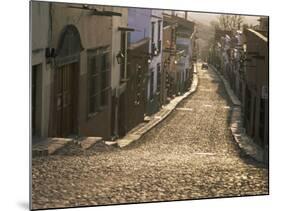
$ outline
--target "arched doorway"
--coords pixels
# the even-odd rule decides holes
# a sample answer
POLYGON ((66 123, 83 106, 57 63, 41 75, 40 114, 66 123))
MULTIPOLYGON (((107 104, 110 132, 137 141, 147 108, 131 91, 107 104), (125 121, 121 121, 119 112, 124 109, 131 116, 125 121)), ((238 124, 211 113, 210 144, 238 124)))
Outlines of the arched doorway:
POLYGON ((57 51, 56 59, 56 63, 54 85, 54 124, 55 136, 60 137, 66 137, 78 134, 78 119, 77 115, 78 109, 78 99, 79 77, 79 72, 80 54, 82 47, 79 33, 75 26, 71 25, 67 25, 63 30, 59 40, 57 51))

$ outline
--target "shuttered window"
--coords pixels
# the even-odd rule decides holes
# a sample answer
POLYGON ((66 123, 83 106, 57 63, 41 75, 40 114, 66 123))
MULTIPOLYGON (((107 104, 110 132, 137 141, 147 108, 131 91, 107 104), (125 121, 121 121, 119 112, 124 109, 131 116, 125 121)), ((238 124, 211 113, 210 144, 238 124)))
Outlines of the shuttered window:
POLYGON ((106 53, 101 56, 101 106, 106 106, 108 102, 108 93, 110 86, 110 72, 109 57, 109 53, 106 53))
POLYGON ((162 22, 160 19, 158 22, 158 49, 159 53, 158 51, 159 54, 161 50, 161 44, 162 46, 161 39, 161 35, 162 27, 161 26, 162 22))
POLYGON ((154 79, 154 71, 151 70, 150 77, 150 98, 152 101, 153 97, 154 93, 153 93, 154 79))
POLYGON ((155 46, 154 34, 155 26, 155 22, 151 22, 151 52, 153 56, 154 52, 155 46))
POLYGON ((88 53, 88 114, 90 115, 98 112, 102 110, 102 108, 108 105, 108 101, 110 86, 110 66, 109 53, 103 49, 100 49, 96 50, 90 50, 88 53))
POLYGON ((157 94, 160 94, 161 88, 161 67, 159 62, 157 65, 157 94))

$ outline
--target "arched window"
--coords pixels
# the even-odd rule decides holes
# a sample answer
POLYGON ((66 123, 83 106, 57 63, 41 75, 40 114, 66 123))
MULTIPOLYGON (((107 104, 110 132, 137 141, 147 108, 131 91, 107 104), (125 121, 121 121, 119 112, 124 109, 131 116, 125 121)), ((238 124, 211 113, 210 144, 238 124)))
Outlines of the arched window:
POLYGON ((63 30, 59 40, 57 51, 57 63, 61 65, 64 64, 68 63, 77 62, 79 59, 80 53, 83 49, 79 33, 77 29, 74 25, 67 25, 63 30))

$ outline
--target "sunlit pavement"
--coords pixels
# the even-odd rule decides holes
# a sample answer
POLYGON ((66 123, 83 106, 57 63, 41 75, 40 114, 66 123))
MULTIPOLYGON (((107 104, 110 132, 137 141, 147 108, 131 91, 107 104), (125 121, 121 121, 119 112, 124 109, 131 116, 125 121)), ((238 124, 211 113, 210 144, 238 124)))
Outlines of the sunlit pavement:
POLYGON ((268 170, 262 165, 244 155, 233 141, 229 127, 229 119, 232 107, 228 100, 224 87, 218 76, 211 70, 204 70, 198 69, 199 83, 197 92, 183 101, 172 114, 155 128, 146 134, 143 138, 123 149, 113 148, 109 150, 100 152, 99 151, 69 155, 59 155, 34 158, 32 169, 33 188, 32 197, 33 209, 40 208, 47 208, 110 204, 156 201, 160 201, 245 195, 268 194, 268 170))

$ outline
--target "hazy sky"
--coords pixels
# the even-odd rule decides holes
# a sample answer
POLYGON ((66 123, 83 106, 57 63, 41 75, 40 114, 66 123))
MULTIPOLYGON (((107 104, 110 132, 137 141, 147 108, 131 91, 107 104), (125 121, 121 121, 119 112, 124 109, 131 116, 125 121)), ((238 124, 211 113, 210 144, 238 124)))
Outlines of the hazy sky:
MULTIPOLYGON (((192 12, 188 12, 188 18, 191 20, 199 21, 199 22, 207 24, 211 21, 217 20, 220 14, 204 13, 192 12)), ((244 22, 248 24, 258 25, 256 24, 260 23, 256 20, 259 19, 259 16, 243 16, 244 18, 244 22)), ((179 16, 184 16, 184 12, 178 12, 179 16)))

